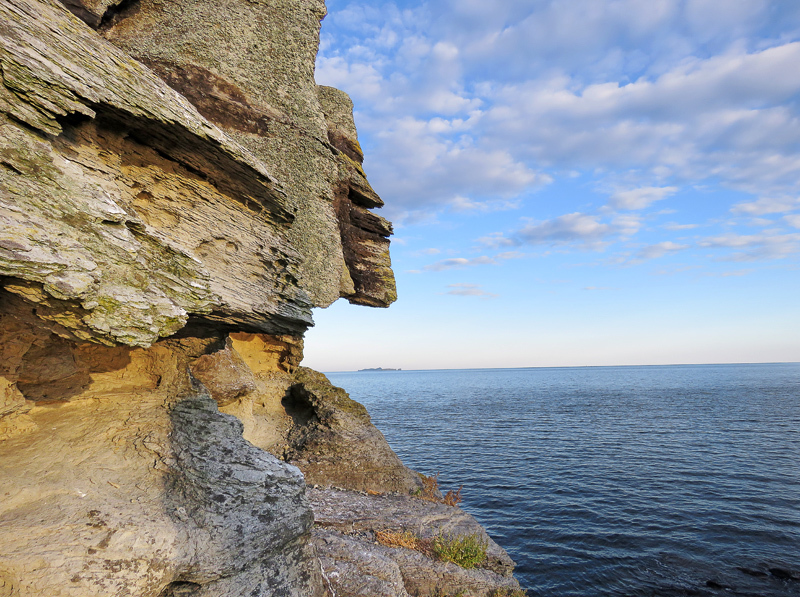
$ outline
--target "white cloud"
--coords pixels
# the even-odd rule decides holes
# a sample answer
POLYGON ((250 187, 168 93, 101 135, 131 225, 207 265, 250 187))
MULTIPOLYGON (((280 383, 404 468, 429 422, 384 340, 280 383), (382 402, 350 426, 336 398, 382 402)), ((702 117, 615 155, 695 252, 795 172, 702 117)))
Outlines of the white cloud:
POLYGON ((439 117, 427 121, 411 118, 403 118, 390 123, 367 121, 370 126, 378 129, 375 136, 380 142, 376 150, 366 155, 365 168, 372 184, 386 202, 386 215, 391 218, 400 218, 404 212, 416 210, 435 210, 450 205, 460 210, 478 209, 484 212, 515 208, 516 202, 513 198, 523 191, 548 184, 552 179, 517 160, 504 150, 487 150, 476 145, 471 133, 480 114, 474 114, 471 118, 446 121, 439 117), (445 134, 441 132, 444 127, 448 129, 445 134))
POLYGON ((728 261, 752 261, 778 259, 785 258, 800 252, 800 233, 778 235, 762 233, 750 235, 726 234, 721 236, 706 238, 698 244, 703 247, 722 249, 737 249, 734 253, 724 255, 722 259, 728 261))
POLYGON ((482 256, 470 259, 464 258, 450 258, 423 267, 425 271, 435 271, 435 272, 478 265, 494 264, 497 263, 495 259, 487 256, 482 256))
POLYGON ((459 283, 447 285, 448 290, 446 294, 460 296, 471 296, 485 298, 497 298, 499 295, 488 292, 482 289, 480 285, 474 284, 459 283))
POLYGON ((316 79, 319 84, 330 86, 345 90, 351 95, 368 100, 377 98, 381 95, 385 82, 374 64, 358 62, 352 64, 339 56, 327 58, 322 56, 317 60, 316 79))
POLYGON ((467 197, 457 196, 450 201, 450 205, 453 210, 459 212, 469 212, 471 211, 483 213, 516 209, 520 206, 520 200, 493 200, 479 201, 473 200, 467 197))
POLYGON ((640 210, 649 206, 654 202, 662 200, 678 191, 677 187, 641 187, 643 188, 632 189, 624 191, 619 191, 613 194, 610 199, 610 206, 616 209, 631 210, 640 210))
POLYGON ((493 257, 490 257, 485 255, 473 258, 453 258, 442 260, 424 267, 425 271, 441 271, 480 265, 493 265, 505 260, 518 259, 526 257, 526 254, 518 251, 507 251, 499 253, 493 257))
MULTIPOLYGON (((514 231, 482 237, 481 243, 495 248, 528 245, 574 246, 598 251, 617 241, 645 232, 642 218, 632 212, 643 210, 700 181, 752 193, 761 199, 738 203, 731 211, 736 215, 784 214, 783 225, 798 227, 791 210, 800 209, 800 154, 797 143, 800 131, 800 40, 800 3, 772 3, 767 0, 729 0, 721 11, 717 0, 572 0, 568 2, 517 0, 445 0, 408 7, 351 2, 326 20, 338 28, 338 40, 323 34, 323 52, 318 61, 317 80, 340 87, 354 95, 356 119, 367 153, 365 169, 374 187, 388 204, 383 213, 397 223, 426 220, 446 211, 482 213, 532 206, 521 197, 553 182, 548 172, 591 174, 599 188, 613 189, 607 209, 586 214, 587 204, 564 207, 559 218, 530 220, 514 231)), ((724 235, 703 240, 706 247, 741 252, 741 256, 790 254, 793 241, 789 237, 737 247, 717 245, 724 235)), ((646 246, 633 259, 674 252, 686 240, 679 238, 646 246)), ((692 222, 663 224, 660 229, 677 232, 699 226, 692 222)), ((438 263, 429 267, 467 267, 462 263, 438 263)), ((704 227, 716 225, 706 213, 704 227)))
POLYGON ((517 240, 507 237, 501 232, 495 232, 479 238, 478 242, 488 247, 494 248, 518 246, 520 244, 517 240))
POLYGON ((640 216, 632 214, 622 214, 614 217, 611 222, 616 232, 620 237, 625 238, 632 236, 638 232, 642 225, 642 220, 640 216))
POLYGON ((662 225, 662 227, 667 230, 672 231, 690 230, 699 227, 699 224, 681 224, 673 222, 662 225))
POLYGON ((794 109, 782 104, 800 93, 800 71, 788 72, 800 59, 800 43, 789 43, 754 53, 730 53, 705 59, 689 59, 654 79, 644 78, 624 85, 614 81, 585 85, 564 74, 496 87, 479 125, 488 142, 515 148, 514 155, 559 168, 635 168, 650 172, 654 178, 677 176, 689 181, 714 177, 746 190, 797 187, 800 182, 800 157, 796 152, 796 140, 800 135, 800 118, 794 109))
POLYGON ((501 260, 518 259, 526 257, 526 254, 519 251, 509 251, 496 254, 494 259, 501 260))
POLYGON ((605 221, 601 215, 575 212, 548 220, 540 221, 533 220, 507 236, 502 233, 493 233, 478 239, 481 244, 494 248, 528 245, 550 245, 554 246, 573 245, 585 250, 603 250, 612 242, 630 237, 638 232, 641 226, 641 217, 632 214, 616 215, 605 221))
POLYGON ((800 228, 800 214, 796 214, 794 215, 788 215, 783 218, 789 225, 795 228, 800 228))
POLYGON ((758 216, 775 213, 783 213, 794 210, 800 209, 800 200, 793 197, 782 197, 778 198, 770 197, 763 197, 753 202, 745 202, 734 205, 731 210, 735 214, 758 216))
POLYGON ((719 277, 739 277, 751 274, 755 271, 751 269, 743 269, 741 270, 729 271, 718 273, 709 273, 704 275, 710 276, 719 277))
POLYGON ((663 242, 657 243, 641 248, 636 254, 636 260, 648 260, 662 257, 668 254, 672 254, 689 248, 689 245, 680 244, 669 241, 665 241, 663 242))
POLYGON ((589 246, 596 247, 600 241, 604 240, 615 233, 616 229, 612 225, 600 222, 600 217, 576 212, 545 221, 537 222, 532 222, 516 232, 515 236, 523 243, 530 244, 564 244, 579 243, 589 246))

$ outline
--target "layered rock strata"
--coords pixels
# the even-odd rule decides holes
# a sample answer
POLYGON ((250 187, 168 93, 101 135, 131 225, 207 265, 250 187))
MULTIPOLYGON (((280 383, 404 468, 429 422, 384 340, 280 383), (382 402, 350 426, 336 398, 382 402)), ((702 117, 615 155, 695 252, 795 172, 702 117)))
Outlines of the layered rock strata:
POLYGON ((506 555, 494 548, 483 572, 462 573, 425 556, 374 545, 369 534, 422 515, 428 530, 479 527, 459 510, 407 497, 420 488, 420 478, 401 463, 362 407, 319 374, 299 366, 312 306, 326 306, 340 297, 362 305, 388 306, 396 297, 388 250, 391 224, 371 211, 383 204, 365 178, 349 97, 338 90, 314 84, 313 70, 324 3, 317 0, 0 0, 0 597, 136 595, 143 597, 310 596, 371 594, 354 580, 368 574, 373 557, 394 562, 386 573, 399 582, 380 588, 387 595, 427 595, 439 591, 487 596, 493 588, 515 586, 506 555), (366 555, 357 562, 348 560, 353 543, 366 555), (331 489, 306 492, 306 483, 331 489), (344 533, 348 523, 362 535, 344 533))
POLYGON ((269 2, 194 0, 190 2, 116 2, 123 8, 99 28, 103 36, 157 72, 168 84, 189 99, 202 114, 265 163, 281 181, 290 196, 299 198, 301 206, 287 237, 302 259, 297 281, 317 306, 327 306, 342 295, 354 303, 385 307, 396 298, 388 250, 391 224, 368 210, 384 204, 370 186, 361 167, 363 157, 357 141, 350 99, 340 91, 315 85, 314 72, 320 22, 326 11, 323 0, 273 0, 269 2))

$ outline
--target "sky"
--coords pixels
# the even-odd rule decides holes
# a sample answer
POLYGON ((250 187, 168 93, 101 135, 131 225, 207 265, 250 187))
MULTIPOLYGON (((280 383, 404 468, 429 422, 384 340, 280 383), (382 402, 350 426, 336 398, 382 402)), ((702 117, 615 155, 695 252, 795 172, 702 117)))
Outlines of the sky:
POLYGON ((328 0, 316 68, 316 81, 350 93, 369 181, 387 204, 379 213, 394 222, 391 250, 399 298, 389 309, 358 308, 341 299, 327 309, 314 309, 315 327, 307 333, 304 364, 326 372, 376 367, 414 369, 800 361, 800 2, 789 0, 443 0, 389 2, 328 0))

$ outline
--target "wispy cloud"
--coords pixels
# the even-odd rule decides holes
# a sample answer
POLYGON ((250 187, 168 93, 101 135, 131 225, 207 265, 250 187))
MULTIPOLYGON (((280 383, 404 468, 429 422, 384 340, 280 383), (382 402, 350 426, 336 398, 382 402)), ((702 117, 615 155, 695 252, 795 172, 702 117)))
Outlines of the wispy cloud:
POLYGON ((672 222, 663 225, 662 227, 666 230, 673 231, 677 231, 688 230, 693 229, 699 227, 699 224, 681 224, 672 222))
POLYGON ((497 263, 496 259, 486 256, 479 256, 481 257, 469 258, 449 258, 423 267, 425 271, 433 271, 435 272, 468 267, 478 265, 495 264, 497 263))
POLYGON ((649 206, 654 202, 662 200, 678 191, 678 187, 644 187, 640 188, 617 192, 611 196, 609 205, 615 209, 626 210, 640 210, 649 206))
POLYGON ((789 225, 795 228, 800 228, 800 213, 795 215, 788 215, 783 218, 789 225))
POLYGON ((689 245, 675 243, 671 241, 666 241, 657 243, 641 248, 636 254, 635 259, 641 261, 654 259, 662 257, 666 255, 671 254, 688 249, 689 245))
POLYGON ((580 213, 576 212, 557 217, 551 220, 532 222, 520 229, 514 234, 523 244, 566 244, 577 243, 585 246, 598 247, 601 242, 616 232, 615 228, 610 224, 601 222, 599 216, 580 213))
POLYGON ((507 251, 496 254, 492 257, 485 255, 473 258, 450 258, 425 266, 423 270, 430 271, 442 271, 462 268, 479 265, 490 265, 497 264, 506 260, 519 259, 527 256, 526 254, 519 251, 507 251))
POLYGON ((781 259, 800 252, 800 233, 777 235, 763 234, 746 235, 730 234, 707 238, 699 242, 699 246, 718 249, 736 249, 735 253, 723 255, 720 259, 727 261, 752 261, 776 259, 781 259))
POLYGON ((519 208, 520 204, 520 200, 491 200, 479 201, 471 199, 467 197, 457 196, 450 201, 450 205, 453 210, 459 212, 474 212, 485 213, 489 212, 510 210, 519 208))
POLYGON ((752 273, 756 270, 750 269, 742 269, 740 270, 729 271, 723 272, 709 272, 703 275, 709 277, 721 277, 725 278, 730 277, 741 277, 752 273))
POLYGON ((485 291, 477 284, 457 283, 459 284, 451 284, 446 287, 450 289, 445 293, 450 295, 476 297, 487 298, 497 298, 499 295, 485 291))
POLYGON ((660 182, 674 177, 689 181, 718 180, 762 195, 766 189, 800 190, 800 161, 795 140, 800 136, 800 111, 793 100, 800 91, 800 42, 791 42, 800 12, 800 5, 762 0, 729 0, 721 12, 714 0, 574 0, 564 3, 499 0, 483 6, 475 0, 449 0, 400 6, 390 1, 379 6, 356 0, 330 13, 323 26, 322 46, 317 65, 317 81, 347 90, 357 100, 359 129, 373 140, 366 169, 394 218, 409 210, 435 211, 446 205, 459 209, 495 209, 492 198, 508 201, 549 182, 547 170, 639 171, 649 182, 637 189, 622 190, 611 202, 619 209, 639 209, 675 191, 660 182), (336 38, 326 33, 333 26, 336 38))
POLYGON ((800 209, 800 199, 792 197, 783 197, 779 198, 769 197, 763 197, 755 201, 738 203, 731 208, 731 212, 738 215, 761 216, 766 214, 783 213, 795 210, 800 209))
POLYGON ((502 233, 494 233, 479 239, 480 243, 494 248, 526 245, 551 245, 555 246, 572 245, 587 250, 602 250, 615 240, 632 236, 641 228, 641 220, 639 216, 630 214, 609 217, 593 214, 575 212, 548 220, 540 221, 531 221, 521 228, 507 236, 502 233))

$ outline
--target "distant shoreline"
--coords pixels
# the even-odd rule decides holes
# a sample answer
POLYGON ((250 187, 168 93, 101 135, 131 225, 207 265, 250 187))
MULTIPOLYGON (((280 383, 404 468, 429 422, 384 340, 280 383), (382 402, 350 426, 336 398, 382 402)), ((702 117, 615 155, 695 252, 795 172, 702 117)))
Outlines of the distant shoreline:
POLYGON ((573 369, 612 368, 636 368, 703 367, 738 366, 781 365, 800 365, 800 361, 766 361, 764 362, 739 362, 717 363, 683 363, 649 364, 595 365, 540 366, 512 367, 478 367, 431 369, 406 369, 372 368, 356 370, 325 370, 325 373, 345 373, 379 371, 433 372, 440 371, 479 371, 496 370, 500 371, 515 370, 573 369))

